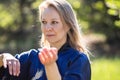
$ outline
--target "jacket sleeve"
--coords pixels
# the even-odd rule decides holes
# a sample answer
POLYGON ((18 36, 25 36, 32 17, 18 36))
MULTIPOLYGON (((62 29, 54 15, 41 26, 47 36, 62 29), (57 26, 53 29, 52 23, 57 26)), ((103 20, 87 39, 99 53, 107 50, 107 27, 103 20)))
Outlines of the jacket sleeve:
MULTIPOLYGON (((22 79, 26 80, 25 79, 27 76, 27 74, 29 70, 29 66, 30 64, 29 60, 30 52, 32 51, 26 51, 28 52, 24 52, 20 54, 18 54, 15 56, 20 62, 20 74, 18 78, 21 78, 18 80, 24 80, 22 79)), ((14 80, 16 80, 15 78, 14 80)))
POLYGON ((15 57, 16 58, 20 61, 20 75, 17 77, 13 76, 12 77, 9 73, 7 68, 5 71, 4 77, 3 75, 4 80, 28 80, 26 79, 28 74, 27 75, 30 63, 29 60, 30 54, 32 50, 29 51, 23 52, 19 54, 16 54, 15 57))
POLYGON ((91 70, 89 61, 86 55, 82 53, 83 54, 81 54, 75 58, 75 59, 71 61, 71 63, 68 68, 68 69, 65 74, 65 75, 62 80, 91 80, 91 70))

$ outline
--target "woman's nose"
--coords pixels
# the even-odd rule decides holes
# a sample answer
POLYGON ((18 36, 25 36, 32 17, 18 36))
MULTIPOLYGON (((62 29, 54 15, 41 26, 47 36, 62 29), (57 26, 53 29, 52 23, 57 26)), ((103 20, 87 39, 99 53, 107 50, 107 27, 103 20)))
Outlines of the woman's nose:
POLYGON ((47 31, 53 30, 52 29, 52 25, 51 24, 47 24, 45 28, 47 31))

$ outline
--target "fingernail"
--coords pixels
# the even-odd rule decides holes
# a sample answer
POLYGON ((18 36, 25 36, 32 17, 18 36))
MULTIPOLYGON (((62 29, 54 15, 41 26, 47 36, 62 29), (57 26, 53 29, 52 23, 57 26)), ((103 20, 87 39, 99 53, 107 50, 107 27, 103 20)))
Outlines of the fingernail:
POLYGON ((10 75, 12 75, 12 72, 10 72, 10 75))
POLYGON ((15 72, 14 75, 15 76, 16 76, 15 72))
POLYGON ((19 73, 17 73, 17 76, 19 76, 19 73))
POLYGON ((4 68, 7 68, 6 64, 5 66, 4 64, 4 68))

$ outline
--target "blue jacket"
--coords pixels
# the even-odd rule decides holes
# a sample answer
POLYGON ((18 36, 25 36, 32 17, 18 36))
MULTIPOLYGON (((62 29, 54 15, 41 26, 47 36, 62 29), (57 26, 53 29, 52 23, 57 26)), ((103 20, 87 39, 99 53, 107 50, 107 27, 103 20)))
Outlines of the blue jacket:
MULTIPOLYGON (((74 49, 67 44, 63 45, 61 49, 58 52, 58 60, 56 62, 58 66, 58 68, 62 78, 62 80, 91 80, 91 70, 89 61, 86 55, 85 54, 78 51, 74 49)), ((45 71, 44 67, 41 63, 38 57, 39 51, 40 50, 32 49, 30 51, 24 52, 20 54, 18 54, 17 53, 16 58, 19 59, 21 66, 21 72, 19 76, 20 77, 16 77, 8 75, 7 75, 5 80, 47 80, 45 71)))

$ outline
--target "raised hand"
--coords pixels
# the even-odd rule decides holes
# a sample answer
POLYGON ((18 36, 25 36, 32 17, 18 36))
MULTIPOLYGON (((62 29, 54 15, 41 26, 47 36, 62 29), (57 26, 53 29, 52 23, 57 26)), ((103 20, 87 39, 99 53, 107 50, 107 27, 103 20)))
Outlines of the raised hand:
POLYGON ((54 63, 57 59, 58 58, 57 54, 58 52, 56 48, 44 48, 40 51, 39 56, 39 58, 42 64, 44 65, 48 65, 54 63))

